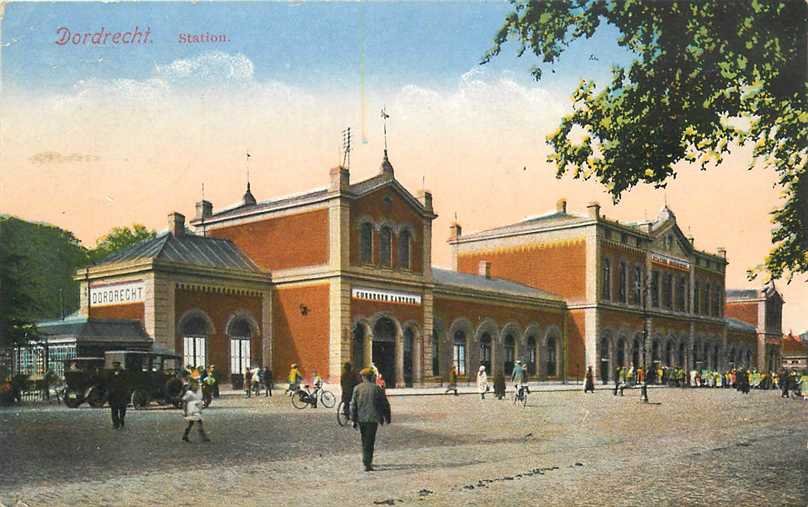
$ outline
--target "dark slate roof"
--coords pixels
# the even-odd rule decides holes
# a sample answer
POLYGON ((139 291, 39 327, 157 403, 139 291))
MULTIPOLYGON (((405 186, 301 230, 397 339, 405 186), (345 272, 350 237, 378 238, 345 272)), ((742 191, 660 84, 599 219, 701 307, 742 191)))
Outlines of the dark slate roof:
MULTIPOLYGON (((267 211, 292 205, 325 196, 328 192, 328 188, 319 188, 307 192, 279 198, 267 200, 251 204, 249 200, 243 200, 241 204, 214 213, 210 216, 205 220, 216 220, 234 216, 238 216, 246 212, 256 212, 267 211)), ((201 223, 201 219, 195 219, 191 222, 195 224, 201 223)), ((250 196, 254 200, 251 193, 250 196)))
POLYGON ((487 278, 482 276, 438 268, 432 267, 433 278, 437 285, 441 285, 500 293, 522 296, 546 299, 554 301, 564 301, 561 297, 524 285, 503 279, 495 278, 487 278))
POLYGON ((257 272, 262 272, 236 245, 229 240, 194 235, 188 232, 182 237, 176 237, 167 232, 152 239, 143 241, 121 251, 114 253, 97 264, 102 265, 148 259, 195 266, 257 272))
POLYGON ((726 289, 726 299, 755 299, 759 297, 759 292, 755 289, 726 289))
POLYGON ((732 330, 752 332, 757 332, 756 327, 746 322, 733 318, 726 318, 727 326, 732 330))
POLYGON ((74 338, 79 342, 104 342, 125 344, 130 343, 151 343, 152 339, 146 334, 140 321, 136 320, 110 319, 96 319, 88 320, 84 317, 72 316, 64 320, 46 321, 37 323, 37 329, 40 334, 50 339, 61 338, 74 338))
POLYGON ((519 222, 507 225, 462 235, 461 239, 473 238, 478 237, 487 236, 491 234, 517 232, 543 226, 565 225, 569 225, 589 221, 589 218, 558 211, 534 217, 529 217, 519 222))

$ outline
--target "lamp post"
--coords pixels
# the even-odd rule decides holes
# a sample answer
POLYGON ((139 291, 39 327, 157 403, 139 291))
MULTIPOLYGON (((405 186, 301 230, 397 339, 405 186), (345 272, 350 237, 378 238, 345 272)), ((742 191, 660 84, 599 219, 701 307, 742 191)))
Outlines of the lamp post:
POLYGON ((643 306, 643 339, 641 347, 643 371, 643 381, 641 385, 641 402, 648 403, 648 377, 646 353, 646 345, 649 333, 648 332, 648 304, 649 288, 648 277, 645 278, 643 290, 644 295, 643 306))

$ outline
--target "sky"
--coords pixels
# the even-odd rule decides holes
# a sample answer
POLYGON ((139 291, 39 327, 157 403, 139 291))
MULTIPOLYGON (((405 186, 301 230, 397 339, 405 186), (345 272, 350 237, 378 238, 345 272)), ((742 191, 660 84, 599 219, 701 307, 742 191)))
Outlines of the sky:
MULTIPOLYGON (((341 131, 350 125, 355 139, 351 167, 352 182, 376 174, 384 146, 380 109, 388 110, 389 147, 397 178, 414 192, 424 185, 433 192, 438 218, 434 225, 433 264, 449 265, 448 226, 456 214, 465 231, 485 229, 548 211, 561 196, 568 199, 570 209, 584 211, 588 201, 598 200, 609 217, 627 221, 655 216, 667 199, 684 231, 694 234, 697 248, 713 251, 722 246, 728 249, 727 288, 755 287, 764 281, 747 282, 745 270, 761 262, 770 247, 769 211, 781 202, 771 171, 746 171, 751 152, 739 148, 720 166, 704 173, 684 164, 665 191, 640 186, 627 194, 617 206, 597 183, 555 177, 544 140, 570 106, 569 96, 581 78, 605 83, 612 65, 629 63, 631 56, 616 44, 617 33, 606 25, 592 39, 574 43, 556 65, 544 67, 543 79, 536 83, 528 72, 537 59, 509 47, 489 64, 478 65, 510 8, 506 2, 268 3, 5 3, 0 31, 0 212, 66 227, 88 246, 114 226, 141 223, 159 230, 165 228, 166 214, 175 210, 192 217, 204 183, 205 197, 220 209, 241 199, 249 171, 252 189, 259 200, 327 185, 329 168, 340 162, 341 131), (150 31, 149 43, 92 45, 92 34, 135 30, 150 31), (182 33, 218 35, 223 41, 183 45, 179 39, 182 33), (89 44, 57 43, 66 32, 89 38, 89 44)), ((779 285, 785 296, 784 328, 801 332, 808 328, 808 291, 804 278, 779 285)))

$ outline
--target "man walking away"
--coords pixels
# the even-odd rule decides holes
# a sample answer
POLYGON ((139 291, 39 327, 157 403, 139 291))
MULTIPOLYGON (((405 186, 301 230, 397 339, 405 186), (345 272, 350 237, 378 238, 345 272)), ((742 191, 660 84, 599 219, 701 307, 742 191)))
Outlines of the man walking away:
POLYGON ((129 391, 126 379, 125 373, 121 367, 121 363, 117 361, 113 363, 113 368, 109 380, 109 392, 108 399, 111 409, 111 413, 113 429, 123 429, 125 422, 126 409, 129 401, 129 391))
POLYGON ((445 392, 447 395, 450 391, 454 391, 455 396, 459 395, 458 394, 457 385, 457 370, 454 364, 451 368, 449 373, 448 386, 445 392))
POLYGON ((517 360, 514 366, 512 374, 512 380, 514 383, 517 394, 523 386, 529 394, 529 389, 527 385, 527 377, 525 369, 523 368, 521 360, 517 360))
POLYGON ((246 393, 246 398, 250 398, 252 394, 252 381, 253 375, 251 370, 249 366, 246 366, 244 373, 244 386, 246 393))
POLYGON ((375 384, 372 373, 369 367, 361 370, 362 381, 353 391, 351 402, 351 417, 354 429, 358 426, 361 434, 363 453, 363 463, 366 471, 373 471, 372 465, 376 433, 379 424, 389 424, 391 420, 390 404, 382 389, 375 384))
POLYGON ((341 382, 341 400, 343 404, 343 412, 347 419, 350 417, 350 405, 354 389, 361 381, 353 371, 352 366, 350 362, 345 362, 342 369, 340 384, 341 382))
POLYGON ((188 424, 181 439, 186 442, 190 442, 188 436, 194 424, 198 424, 198 430, 200 437, 203 442, 208 442, 210 441, 204 429, 201 415, 203 402, 202 397, 199 392, 199 384, 191 381, 190 388, 183 396, 184 408, 184 417, 188 424))

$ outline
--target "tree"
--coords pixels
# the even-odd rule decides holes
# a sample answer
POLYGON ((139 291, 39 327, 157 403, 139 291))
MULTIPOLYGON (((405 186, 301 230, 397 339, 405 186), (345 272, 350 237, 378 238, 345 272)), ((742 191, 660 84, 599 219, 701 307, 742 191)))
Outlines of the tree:
MULTIPOLYGON (((513 7, 481 63, 491 61, 509 40, 518 41, 520 58, 528 49, 546 64, 553 64, 573 40, 592 37, 604 21, 620 30, 619 44, 635 56, 630 65, 613 67, 611 82, 599 92, 595 83, 583 80, 573 92, 573 111, 562 118, 559 128, 546 138, 552 150, 547 160, 555 165, 557 178, 571 172, 574 178, 594 178, 607 188, 616 204, 624 192, 641 182, 663 187, 676 173, 673 165, 684 160, 704 169, 720 163, 733 146, 753 144, 753 159, 748 168, 759 165, 776 171, 783 200, 782 208, 772 210, 772 247, 763 264, 748 272, 751 278, 764 269, 774 278, 808 272, 808 124, 806 54, 808 11, 805 0, 756 0, 740 2, 721 0, 677 1, 600 0, 555 0, 551 2, 511 0, 513 7)), ((541 67, 533 66, 532 73, 537 80, 541 78, 541 67)))
POLYGON ((130 226, 115 227, 108 233, 97 240, 95 248, 90 251, 89 256, 91 262, 96 263, 113 254, 126 248, 142 241, 154 238, 157 233, 153 230, 147 229, 143 224, 134 224, 130 226))

